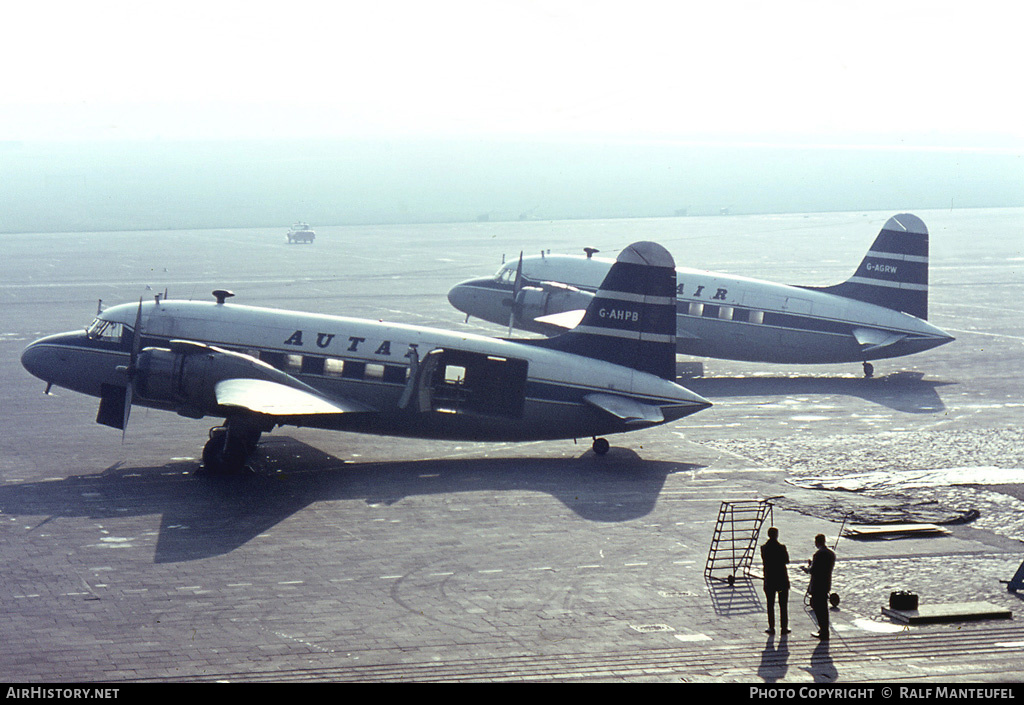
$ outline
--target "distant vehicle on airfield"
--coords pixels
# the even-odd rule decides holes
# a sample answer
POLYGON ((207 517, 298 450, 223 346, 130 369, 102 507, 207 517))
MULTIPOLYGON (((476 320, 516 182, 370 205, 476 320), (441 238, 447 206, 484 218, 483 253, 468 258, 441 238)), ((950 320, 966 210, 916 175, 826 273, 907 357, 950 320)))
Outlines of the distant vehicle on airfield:
POLYGON ((288 244, 297 243, 305 243, 310 244, 314 242, 315 238, 315 233, 306 222, 298 222, 292 226, 287 235, 288 244))

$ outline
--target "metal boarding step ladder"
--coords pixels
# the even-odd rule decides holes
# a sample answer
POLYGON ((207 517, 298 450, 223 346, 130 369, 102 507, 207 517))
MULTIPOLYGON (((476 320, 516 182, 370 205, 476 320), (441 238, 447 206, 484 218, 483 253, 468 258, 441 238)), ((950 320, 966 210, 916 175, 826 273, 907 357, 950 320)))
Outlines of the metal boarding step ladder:
POLYGON ((761 528, 766 518, 772 514, 773 504, 767 500, 722 501, 711 543, 704 572, 706 579, 723 579, 715 575, 716 571, 728 570, 727 582, 731 585, 741 573, 745 577, 751 567, 761 528))

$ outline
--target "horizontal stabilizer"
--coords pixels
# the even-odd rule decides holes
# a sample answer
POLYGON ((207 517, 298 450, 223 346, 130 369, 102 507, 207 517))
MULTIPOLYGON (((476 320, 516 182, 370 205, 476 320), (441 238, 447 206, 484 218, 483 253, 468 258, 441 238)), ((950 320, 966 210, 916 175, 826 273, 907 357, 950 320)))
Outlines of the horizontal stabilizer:
POLYGON ((853 334, 858 343, 861 347, 863 352, 871 352, 894 344, 906 338, 906 334, 896 333, 868 328, 854 328, 853 334))
POLYGON ((374 410, 361 404, 343 399, 328 399, 303 390, 290 387, 271 381, 247 378, 236 378, 219 381, 215 387, 217 403, 222 406, 234 407, 261 414, 272 416, 298 416, 368 412, 374 410))
POLYGON ((661 424, 665 420, 661 409, 657 406, 642 403, 630 398, 611 394, 595 393, 584 396, 584 401, 624 421, 628 425, 640 426, 661 424))
POLYGON ((586 312, 584 309, 567 311, 538 317, 534 319, 537 322, 555 326, 569 330, 575 328, 582 320, 586 312))

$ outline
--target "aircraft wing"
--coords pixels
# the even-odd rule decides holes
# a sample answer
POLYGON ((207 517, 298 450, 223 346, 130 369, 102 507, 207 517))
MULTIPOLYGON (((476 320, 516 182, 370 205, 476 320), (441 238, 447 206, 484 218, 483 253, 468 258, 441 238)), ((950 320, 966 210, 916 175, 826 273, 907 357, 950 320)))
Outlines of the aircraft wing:
POLYGON ((272 416, 300 416, 351 413, 369 412, 375 409, 344 398, 328 398, 299 389, 271 381, 247 378, 236 378, 219 381, 214 387, 218 405, 243 409, 251 412, 272 416))
POLYGON ((593 406, 623 420, 628 425, 640 426, 658 424, 665 421, 661 409, 657 406, 642 403, 633 399, 612 394, 594 393, 585 396, 584 400, 593 406))

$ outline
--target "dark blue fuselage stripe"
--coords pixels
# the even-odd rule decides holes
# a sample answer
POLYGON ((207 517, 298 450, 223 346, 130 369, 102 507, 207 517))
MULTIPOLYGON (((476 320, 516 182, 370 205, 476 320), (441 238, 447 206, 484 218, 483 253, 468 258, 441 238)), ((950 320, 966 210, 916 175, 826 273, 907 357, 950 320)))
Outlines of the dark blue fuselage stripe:
MULTIPOLYGON (((547 380, 528 380, 525 393, 526 398, 535 401, 574 404, 585 404, 584 396, 595 393, 608 393, 607 389, 583 387, 570 385, 547 380)), ((624 396, 644 402, 657 405, 682 404, 688 403, 686 400, 642 395, 624 394, 624 396)))

